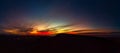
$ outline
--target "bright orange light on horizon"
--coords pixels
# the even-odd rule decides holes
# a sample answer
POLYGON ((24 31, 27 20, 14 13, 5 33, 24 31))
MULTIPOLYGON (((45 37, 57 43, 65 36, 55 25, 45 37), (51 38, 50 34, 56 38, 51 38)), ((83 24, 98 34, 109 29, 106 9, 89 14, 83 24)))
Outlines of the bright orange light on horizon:
POLYGON ((20 35, 24 35, 37 36, 53 36, 57 34, 63 33, 70 34, 82 34, 87 33, 100 32, 109 32, 114 30, 102 29, 94 29, 88 26, 83 26, 69 25, 61 25, 63 24, 59 25, 53 25, 49 26, 45 24, 42 25, 36 25, 31 28, 33 29, 29 28, 21 28, 17 27, 19 28, 8 29, 4 29, 5 32, 9 34, 15 34, 16 36, 16 34, 20 35))
POLYGON ((33 31, 35 32, 30 32, 30 35, 41 36, 51 36, 57 33, 53 32, 54 31, 33 31))

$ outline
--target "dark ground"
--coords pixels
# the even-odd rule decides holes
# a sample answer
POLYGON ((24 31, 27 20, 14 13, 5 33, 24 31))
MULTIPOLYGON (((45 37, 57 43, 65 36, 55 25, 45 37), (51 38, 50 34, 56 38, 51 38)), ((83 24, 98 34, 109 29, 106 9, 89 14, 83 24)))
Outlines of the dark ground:
POLYGON ((114 36, 114 38, 110 37, 99 37, 83 36, 72 35, 64 34, 60 34, 54 37, 40 37, 24 36, 19 36, 5 35, 1 35, 0 38, 0 53, 120 53, 120 46, 119 42, 120 44, 119 39, 120 41, 119 37, 115 38, 114 36))

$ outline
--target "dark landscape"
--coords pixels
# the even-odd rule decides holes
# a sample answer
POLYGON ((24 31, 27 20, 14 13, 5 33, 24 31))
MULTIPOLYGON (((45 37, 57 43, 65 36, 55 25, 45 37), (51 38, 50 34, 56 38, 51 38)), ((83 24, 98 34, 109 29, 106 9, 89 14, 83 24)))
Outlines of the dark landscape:
POLYGON ((120 37, 100 37, 88 36, 78 35, 62 34, 58 34, 58 35, 51 37, 53 36, 25 36, 9 35, 0 35, 0 47, 1 51, 0 52, 7 53, 32 53, 30 52, 35 53, 47 53, 47 52, 51 53, 55 52, 53 53, 120 53, 120 37))

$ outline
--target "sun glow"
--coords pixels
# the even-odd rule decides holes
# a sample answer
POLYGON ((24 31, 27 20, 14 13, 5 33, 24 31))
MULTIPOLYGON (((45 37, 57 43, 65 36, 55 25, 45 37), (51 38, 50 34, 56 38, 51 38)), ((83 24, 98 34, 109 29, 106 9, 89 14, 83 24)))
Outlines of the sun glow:
POLYGON ((45 25, 40 25, 34 26, 32 31, 30 32, 29 33, 29 34, 34 35, 53 35, 63 33, 73 34, 77 34, 79 32, 73 32, 71 31, 81 30, 88 29, 88 27, 81 27, 81 28, 77 26, 77 27, 72 24, 73 25, 54 25, 56 26, 50 25, 51 26, 45 25))
POLYGON ((41 36, 45 36, 45 35, 49 36, 53 36, 57 34, 64 33, 71 34, 75 34, 84 33, 84 32, 80 30, 87 30, 93 28, 91 27, 86 24, 87 25, 73 23, 71 24, 67 22, 53 22, 47 21, 49 22, 44 22, 40 21, 42 22, 37 22, 33 23, 35 22, 31 23, 30 21, 31 24, 30 25, 24 24, 23 25, 23 26, 14 25, 16 26, 14 27, 9 27, 13 29, 4 29, 4 32, 10 34, 26 35, 28 35, 41 36))
POLYGON ((54 28, 51 24, 51 26, 45 25, 37 25, 31 28, 21 28, 19 27, 11 29, 4 29, 4 32, 6 32, 6 34, 10 34, 21 35, 28 35, 32 36, 30 35, 35 36, 56 36, 54 35, 64 33, 69 34, 80 34, 93 33, 102 33, 100 32, 104 33, 102 32, 106 33, 111 32, 114 30, 100 29, 94 29, 87 26, 86 27, 71 25, 64 25, 54 26, 54 28))

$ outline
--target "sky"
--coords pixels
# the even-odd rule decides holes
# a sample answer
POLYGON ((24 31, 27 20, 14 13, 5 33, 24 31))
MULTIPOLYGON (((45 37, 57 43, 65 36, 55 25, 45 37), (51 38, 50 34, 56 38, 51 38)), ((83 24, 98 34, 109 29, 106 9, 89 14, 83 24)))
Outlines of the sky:
POLYGON ((0 26, 4 26, 11 27, 15 25, 16 26, 23 25, 21 26, 29 27, 31 23, 32 24, 39 25, 49 24, 53 25, 51 27, 55 25, 67 25, 72 24, 79 25, 83 27, 90 28, 95 28, 99 29, 103 28, 119 30, 120 28, 120 10, 119 1, 115 0, 38 0, 40 1, 36 0, 0 0, 0 26))

